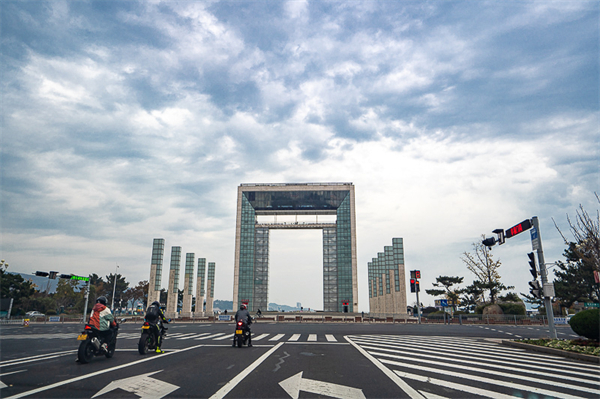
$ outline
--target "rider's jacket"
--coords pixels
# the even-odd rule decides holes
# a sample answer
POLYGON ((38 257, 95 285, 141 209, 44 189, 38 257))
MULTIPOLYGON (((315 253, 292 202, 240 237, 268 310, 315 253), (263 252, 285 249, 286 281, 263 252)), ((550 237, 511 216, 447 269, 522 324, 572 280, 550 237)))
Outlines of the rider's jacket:
POLYGON ((104 305, 100 303, 96 303, 92 310, 90 315, 89 324, 94 327, 101 331, 107 331, 112 325, 112 327, 116 326, 113 316, 109 308, 104 305))
POLYGON ((241 309, 237 311, 235 315, 235 321, 237 322, 241 320, 245 321, 249 326, 251 323, 251 317, 249 311, 246 309, 241 309))
POLYGON ((164 314, 160 308, 155 305, 151 305, 147 310, 145 317, 145 320, 149 322, 150 323, 155 324, 160 320, 165 323, 168 323, 167 319, 165 318, 164 314))

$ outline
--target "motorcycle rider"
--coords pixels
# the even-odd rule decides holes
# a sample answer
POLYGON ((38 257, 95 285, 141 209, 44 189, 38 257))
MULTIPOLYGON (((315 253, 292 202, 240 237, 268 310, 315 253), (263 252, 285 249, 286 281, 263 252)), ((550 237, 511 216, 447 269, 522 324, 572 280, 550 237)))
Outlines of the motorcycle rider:
POLYGON ((162 323, 168 324, 168 321, 165 317, 160 307, 160 303, 158 301, 154 301, 148 308, 144 319, 156 329, 160 320, 162 322, 160 328, 158 331, 156 350, 157 353, 165 353, 160 349, 161 343, 161 339, 163 328, 162 323))
POLYGON ((94 306, 91 312, 88 324, 99 330, 99 335, 104 343, 101 346, 104 351, 108 351, 108 344, 112 341, 114 330, 110 327, 116 327, 116 323, 110 309, 107 306, 107 300, 105 296, 98 297, 94 306))
MULTIPOLYGON (((248 347, 252 347, 251 338, 251 334, 250 325, 252 321, 251 317, 246 305, 242 303, 240 306, 240 309, 236 312, 235 317, 235 321, 236 323, 241 320, 246 322, 246 324, 249 336, 248 341, 248 347)), ((231 346, 235 346, 236 342, 236 338, 235 334, 233 340, 234 338, 233 345, 231 346)))

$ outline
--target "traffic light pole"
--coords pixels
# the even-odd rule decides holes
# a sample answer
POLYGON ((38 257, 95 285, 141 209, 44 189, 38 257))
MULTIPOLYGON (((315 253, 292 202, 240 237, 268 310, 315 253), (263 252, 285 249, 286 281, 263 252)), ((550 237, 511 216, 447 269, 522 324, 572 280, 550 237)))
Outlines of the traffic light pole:
POLYGON ((84 309, 83 322, 84 324, 87 323, 87 311, 89 298, 91 285, 91 279, 88 279, 87 291, 86 292, 84 309))
POLYGON ((417 306, 418 320, 418 324, 421 324, 421 309, 419 297, 419 289, 416 289, 416 294, 417 306))
POLYGON ((542 285, 542 290, 544 298, 544 304, 548 321, 549 331, 552 339, 557 339, 557 334, 555 325, 551 298, 546 296, 544 287, 548 282, 547 271, 544 258, 543 250, 538 218, 535 215, 532 219, 534 229, 531 232, 532 250, 537 251, 542 285))

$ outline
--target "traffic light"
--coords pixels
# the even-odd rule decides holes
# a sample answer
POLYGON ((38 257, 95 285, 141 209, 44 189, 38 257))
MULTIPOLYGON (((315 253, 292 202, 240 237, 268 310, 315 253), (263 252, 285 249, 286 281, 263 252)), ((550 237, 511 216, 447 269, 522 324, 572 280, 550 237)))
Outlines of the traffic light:
POLYGON ((536 280, 538 275, 535 260, 535 256, 533 252, 527 254, 529 258, 530 271, 535 281, 535 278, 536 280))
POLYGON ((50 271, 52 272, 49 272, 49 278, 52 279, 56 279, 56 277, 58 273, 59 272, 54 271, 50 271))
POLYGON ((410 279, 410 285, 411 293, 417 292, 416 291, 416 280, 414 279, 410 279))
POLYGON ((421 277, 420 271, 418 270, 416 270, 415 273, 416 279, 420 279, 421 277))
POLYGON ((415 280, 416 290, 416 292, 420 292, 420 282, 417 280, 415 280))
POLYGON ((538 280, 534 280, 529 282, 530 288, 530 292, 535 298, 542 299, 543 297, 543 293, 541 285, 538 280))
POLYGON ((64 279, 71 279, 72 275, 70 274, 61 274, 57 277, 64 279))
POLYGON ((35 274, 37 276, 43 277, 47 277, 49 274, 48 272, 36 271, 35 274))
POLYGON ((493 237, 491 237, 483 240, 482 243, 484 246, 491 247, 495 245, 496 241, 497 240, 493 237))

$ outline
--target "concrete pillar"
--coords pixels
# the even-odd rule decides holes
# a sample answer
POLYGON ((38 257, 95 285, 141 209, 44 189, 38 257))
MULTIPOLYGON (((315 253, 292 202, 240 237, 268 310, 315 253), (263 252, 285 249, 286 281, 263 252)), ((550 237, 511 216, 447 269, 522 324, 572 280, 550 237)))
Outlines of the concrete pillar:
POLYGON ((205 288, 205 282, 206 262, 206 258, 198 258, 198 264, 196 286, 196 302, 194 316, 204 316, 204 310, 205 288))
POLYGON ((208 265, 207 286, 206 291, 206 312, 209 316, 213 315, 214 288, 215 270, 215 262, 209 262, 208 265))
POLYGON ((194 271, 195 253, 186 253, 186 259, 184 279, 183 298, 182 309, 180 315, 183 317, 192 317, 192 311, 193 283, 194 271))
POLYGON ((153 245, 151 263, 148 292, 148 301, 147 305, 155 301, 160 301, 161 280, 164 250, 164 244, 165 240, 161 238, 155 238, 153 241, 153 245))
POLYGON ((181 247, 173 246, 171 252, 171 260, 169 274, 169 282, 167 296, 167 303, 165 315, 168 318, 178 318, 177 308, 179 284, 179 274, 181 254, 181 247))

